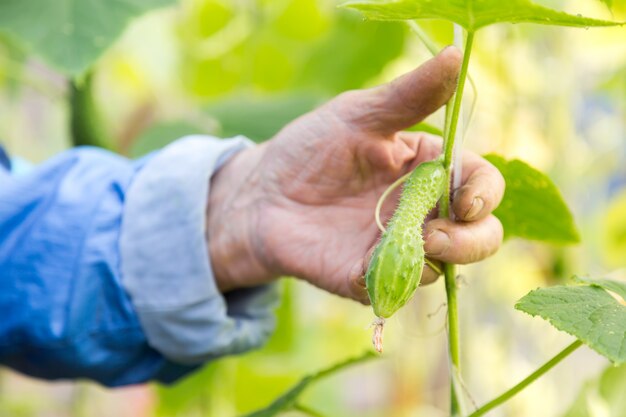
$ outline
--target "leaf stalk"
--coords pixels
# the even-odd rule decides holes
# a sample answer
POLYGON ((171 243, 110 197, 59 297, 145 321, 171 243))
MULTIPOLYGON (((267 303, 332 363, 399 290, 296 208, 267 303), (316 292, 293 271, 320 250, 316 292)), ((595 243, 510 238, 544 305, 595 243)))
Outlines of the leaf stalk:
POLYGON ((571 344, 519 383, 496 398, 482 406, 466 417, 478 417, 482 416, 493 409, 504 403, 520 392, 525 388, 543 375, 580 347, 583 343, 579 340, 577 340, 571 344))

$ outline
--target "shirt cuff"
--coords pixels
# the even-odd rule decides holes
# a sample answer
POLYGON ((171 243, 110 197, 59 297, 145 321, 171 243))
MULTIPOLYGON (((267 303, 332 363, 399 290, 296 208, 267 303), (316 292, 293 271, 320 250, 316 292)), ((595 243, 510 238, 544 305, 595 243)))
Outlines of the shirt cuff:
POLYGON ((275 285, 268 285, 221 294, 216 286, 206 239, 210 239, 210 230, 206 234, 206 211, 211 175, 235 153, 254 144, 244 137, 223 140, 206 136, 188 136, 166 147, 145 163, 131 184, 125 205, 120 242, 122 281, 131 298, 150 345, 170 360, 183 364, 198 364, 221 356, 243 352, 260 346, 268 339, 275 326, 274 310, 278 297, 275 285))

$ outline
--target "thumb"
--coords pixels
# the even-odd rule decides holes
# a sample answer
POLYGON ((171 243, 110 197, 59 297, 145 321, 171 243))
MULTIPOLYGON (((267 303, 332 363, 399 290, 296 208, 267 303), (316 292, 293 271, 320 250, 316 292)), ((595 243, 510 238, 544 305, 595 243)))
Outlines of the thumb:
POLYGON ((391 83, 367 90, 354 91, 345 95, 338 108, 346 110, 341 114, 344 121, 363 130, 389 135, 408 128, 418 123, 445 104, 452 96, 456 87, 462 56, 461 52, 456 47, 448 47, 436 56, 415 70, 402 76, 391 83))

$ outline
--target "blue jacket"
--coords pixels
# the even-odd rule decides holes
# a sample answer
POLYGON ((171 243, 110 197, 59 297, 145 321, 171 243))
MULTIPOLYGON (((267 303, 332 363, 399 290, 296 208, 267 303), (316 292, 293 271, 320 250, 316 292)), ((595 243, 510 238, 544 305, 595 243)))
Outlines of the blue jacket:
MULTIPOLYGON (((48 379, 71 378, 89 378, 111 387, 154 380, 169 383, 194 370, 207 361, 260 346, 272 332, 274 325, 273 309, 277 296, 273 285, 220 294, 215 285, 208 255, 204 221, 211 176, 231 155, 251 144, 241 137, 227 140, 196 136, 182 139, 154 154, 135 162, 96 148, 78 148, 61 154, 27 173, 19 174, 0 167, 0 347, 0 363, 29 375, 48 379)), ((0 163, 9 169, 6 159, 1 159, 0 163)))

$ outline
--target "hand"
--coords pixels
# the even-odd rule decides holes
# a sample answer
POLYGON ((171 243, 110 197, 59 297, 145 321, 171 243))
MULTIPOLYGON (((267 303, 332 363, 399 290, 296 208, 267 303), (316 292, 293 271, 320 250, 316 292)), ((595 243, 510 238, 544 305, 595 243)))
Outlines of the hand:
MULTIPOLYGON (((441 153, 442 139, 420 133, 407 133, 402 130, 414 125, 446 103, 454 92, 462 55, 456 48, 449 48, 419 68, 387 85, 371 89, 344 93, 320 108, 292 122, 271 140, 260 146, 241 152, 214 176, 208 211, 209 249, 218 284, 222 291, 266 283, 282 275, 296 276, 330 292, 368 303, 363 277, 373 248, 381 235, 374 221, 374 209, 380 196, 390 184, 422 162, 436 158, 441 153)), ((429 220, 424 227, 425 249, 430 259, 461 264, 479 261, 494 253, 502 242, 502 225, 491 213, 501 201, 505 183, 497 169, 476 154, 467 151, 464 156, 462 186, 454 192, 452 207, 458 222, 442 219, 429 220)), ((383 222, 392 215, 399 193, 390 197, 381 214, 383 222)), ((438 276, 430 268, 425 268, 422 282, 433 282, 438 276)))

